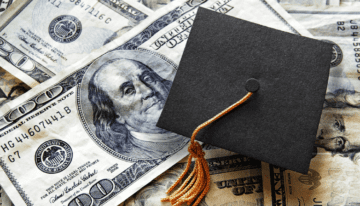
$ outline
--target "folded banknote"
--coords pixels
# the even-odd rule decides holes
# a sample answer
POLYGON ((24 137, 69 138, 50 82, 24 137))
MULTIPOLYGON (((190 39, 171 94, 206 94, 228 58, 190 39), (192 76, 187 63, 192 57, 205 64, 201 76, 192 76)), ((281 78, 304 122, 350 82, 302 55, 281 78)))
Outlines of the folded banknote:
POLYGON ((3 14, 0 20, 0 40, 1 44, 0 53, 0 62, 3 67, 7 67, 22 72, 40 83, 48 79, 61 71, 66 67, 78 61, 85 56, 127 32, 140 23, 150 15, 154 13, 151 9, 145 9, 145 6, 141 5, 136 8, 130 4, 120 0, 104 0, 100 2, 96 0, 58 0, 54 1, 42 0, 28 0, 24 1, 17 1, 13 3, 8 11, 3 14))
MULTIPOLYGON (((217 206, 234 205, 263 206, 262 178, 261 175, 261 162, 223 149, 215 148, 208 149, 210 145, 205 145, 204 149, 205 153, 205 157, 210 167, 211 184, 209 192, 201 202, 199 206, 217 206)), ((184 159, 169 169, 132 196, 126 200, 122 206, 134 206, 143 205, 147 206, 156 205, 160 205, 159 200, 162 198, 166 197, 166 192, 171 185, 176 181, 186 167, 187 158, 184 159)))
POLYGON ((312 158, 308 174, 301 174, 264 163, 262 168, 264 185, 264 199, 265 205, 283 206, 288 205, 326 205, 331 206, 360 205, 359 190, 360 179, 358 171, 360 160, 360 142, 358 126, 360 119, 360 86, 359 82, 360 72, 360 59, 359 24, 360 14, 358 10, 359 2, 353 1, 341 2, 345 3, 337 7, 329 7, 322 9, 291 4, 285 5, 286 10, 305 27, 316 38, 333 44, 333 57, 331 63, 329 81, 322 114, 319 126, 312 158))
MULTIPOLYGON (((212 10, 285 31, 307 36, 312 36, 286 13, 276 1, 255 0, 249 1, 238 0, 226 1, 221 0, 199 1, 191 1, 184 2, 173 2, 155 12, 157 16, 151 15, 130 31, 64 70, 51 79, 34 88, 8 104, 9 110, 2 109, 3 115, 0 119, 0 164, 11 183, 1 185, 6 189, 15 188, 26 205, 114 205, 122 202, 187 155, 187 143, 189 139, 156 127, 156 123, 168 94, 199 5, 212 10)), ((236 187, 237 192, 242 193, 240 188, 236 187)), ((219 182, 219 187, 226 183, 219 182)), ((13 194, 8 193, 11 199, 13 194)))

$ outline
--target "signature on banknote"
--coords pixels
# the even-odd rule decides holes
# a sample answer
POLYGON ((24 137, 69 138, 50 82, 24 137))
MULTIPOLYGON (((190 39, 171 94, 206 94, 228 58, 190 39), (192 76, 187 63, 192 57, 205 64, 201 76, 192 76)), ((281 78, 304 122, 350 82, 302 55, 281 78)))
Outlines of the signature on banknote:
MULTIPOLYGON (((73 205, 79 203, 86 205, 113 205, 121 202, 187 155, 186 144, 188 139, 155 127, 156 121, 163 107, 177 69, 176 63, 182 53, 186 41, 182 41, 170 52, 163 50, 172 49, 164 46, 155 51, 145 44, 150 44, 173 28, 181 24, 180 18, 187 18, 193 16, 197 6, 204 4, 208 9, 214 5, 225 5, 231 2, 213 0, 205 2, 200 1, 174 2, 176 6, 162 10, 153 22, 141 26, 141 31, 125 43, 122 38, 114 40, 110 51, 110 43, 101 52, 102 56, 81 61, 82 66, 53 77, 53 81, 44 82, 44 89, 33 90, 0 119, 2 156, 0 164, 11 182, 5 184, 14 186, 27 205, 44 205, 50 202, 56 205, 73 205), (32 172, 34 178, 43 179, 37 186, 37 190, 33 190, 20 167, 25 164, 33 165, 27 169, 32 172)), ((238 168, 236 163, 251 164, 243 158, 232 158, 219 161, 213 160, 212 165, 219 164, 217 172, 226 171, 229 176, 216 180, 213 187, 222 193, 237 196, 249 197, 255 195, 259 200, 261 195, 258 165, 253 176, 251 171, 239 177, 232 176, 238 168)), ((253 12, 268 14, 260 18, 259 22, 265 24, 270 22, 271 26, 298 33, 302 31, 290 18, 271 1, 260 0, 248 2, 232 0, 227 13, 238 17, 242 17, 243 6, 250 10, 243 17, 250 19, 254 16, 253 12)), ((82 32, 77 34, 79 23, 71 17, 56 19, 59 27, 52 32, 64 39, 78 38, 71 43, 57 43, 54 52, 60 55, 63 48, 86 37, 93 38, 85 33, 83 21, 75 13, 67 14, 81 20, 82 32)), ((36 38, 41 42, 35 46, 27 45, 34 52, 39 53, 44 50, 38 46, 54 40, 49 36, 37 38, 34 31, 42 28, 19 28, 16 30, 28 40, 36 38)), ((44 12, 56 11, 56 5, 50 5, 42 0, 33 0, 34 5, 43 6, 44 12), (45 11, 44 6, 53 8, 45 11)), ((66 5, 79 11, 87 8, 78 1, 62 2, 59 7, 66 5)), ((64 14, 50 12, 47 24, 38 25, 47 28, 55 18, 64 14)), ((106 27, 106 18, 94 19, 96 12, 107 8, 103 6, 95 9, 92 18, 106 27)), ((9 43, 11 51, 18 51, 9 43)), ((39 18, 35 13, 29 12, 35 18, 39 18)), ((11 37, 18 38, 7 34, 6 41, 11 37)), ((101 37, 97 43, 105 43, 101 37)), ((25 58, 24 54, 20 53, 19 58, 25 58)), ((42 31, 48 35, 48 29, 42 31)), ((20 44, 24 46, 25 42, 21 40, 20 44)), ((212 201, 205 199, 209 205, 212 201)), ((9 25, 17 26, 11 22, 9 25)))
MULTIPOLYGON (((77 104, 82 122, 88 133, 97 145, 110 155, 119 158, 118 165, 125 165, 124 161, 129 162, 128 168, 123 168, 120 174, 113 173, 113 178, 99 180, 94 178, 101 174, 96 168, 102 159, 82 169, 74 164, 76 155, 74 151, 72 140, 67 138, 57 139, 52 138, 39 145, 35 153, 35 164, 39 171, 53 175, 65 171, 70 172, 70 178, 60 176, 61 180, 46 189, 46 193, 41 195, 41 200, 47 200, 52 203, 59 202, 63 203, 68 201, 71 206, 74 202, 98 201, 98 205, 102 204, 123 191, 141 177, 145 175, 176 154, 181 158, 186 155, 185 149, 181 153, 177 153, 188 144, 189 139, 163 130, 156 127, 157 119, 162 109, 177 68, 174 63, 163 56, 144 50, 131 50, 123 51, 119 50, 110 52, 93 62, 90 66, 80 70, 74 74, 69 76, 57 85, 52 87, 46 92, 40 94, 32 101, 25 103, 24 107, 29 108, 29 104, 38 108, 42 111, 35 116, 39 117, 52 110, 57 104, 64 104, 70 98, 74 98, 74 89, 79 85, 78 99, 77 104), (85 189, 84 185, 102 185, 106 192, 102 197, 96 196, 97 186, 92 186, 89 193, 82 194, 78 189, 76 193, 71 193, 77 188, 85 189), (94 167, 95 172, 84 178, 82 172, 90 167, 94 167), (78 168, 72 172, 68 168, 78 168), (105 84, 108 82, 116 84, 105 84)), ((34 125, 17 140, 22 142, 29 141, 29 137, 37 136, 53 127, 56 122, 69 117, 76 109, 66 105, 63 110, 52 114, 51 118, 34 125)), ((23 158, 27 158, 26 151, 19 151, 19 142, 11 141, 2 147, 5 152, 11 148, 16 149, 15 155, 8 155, 8 160, 13 163, 19 162, 23 158)), ((2 167, 10 179, 14 180, 3 160, 1 160, 2 167)), ((37 117, 31 116, 19 124, 24 124, 37 117)), ((32 204, 24 194, 23 198, 28 205, 32 204)), ((113 168, 114 162, 109 163, 109 169, 113 168)), ((17 110, 9 115, 19 114, 17 110)), ((15 132, 19 130, 11 130, 10 133, 15 132)), ((3 133, 5 137, 9 132, 3 133)))
MULTIPOLYGON (((207 150, 206 159, 210 167, 210 174, 212 179, 211 184, 210 191, 200 203, 199 206, 215 206, 236 205, 263 206, 262 178, 260 174, 261 162, 241 155, 232 154, 226 156, 218 155, 226 151, 222 149, 216 149, 212 150, 207 150), (207 157, 213 155, 215 156, 212 158, 207 157)), ((169 188, 178 178, 184 170, 187 164, 182 162, 177 164, 158 177, 142 189, 127 200, 125 201, 124 206, 137 206, 141 205, 145 206, 170 205, 170 203, 160 203, 160 199, 166 197, 166 192, 169 188)), ((192 162, 191 167, 194 167, 194 162, 192 162)))
POLYGON ((104 0, 100 3, 95 0, 82 1, 80 0, 56 0, 52 1, 42 0, 28 0, 19 3, 17 7, 12 10, 10 17, 2 19, 1 32, 1 41, 3 45, 0 52, 1 60, 7 62, 12 69, 18 70, 41 83, 60 72, 66 67, 76 62, 85 57, 90 53, 129 31, 149 16, 128 3, 115 4, 108 0, 104 0), (22 19, 29 19, 25 24, 22 19))

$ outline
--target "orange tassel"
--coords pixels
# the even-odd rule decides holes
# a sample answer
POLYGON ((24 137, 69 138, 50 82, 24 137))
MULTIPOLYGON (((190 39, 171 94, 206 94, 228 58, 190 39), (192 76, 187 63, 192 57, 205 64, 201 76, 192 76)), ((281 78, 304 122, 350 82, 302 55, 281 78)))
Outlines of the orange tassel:
POLYGON ((187 173, 190 167, 191 162, 193 157, 196 158, 195 162, 194 169, 184 182, 180 188, 176 190, 173 194, 165 198, 161 199, 162 202, 170 202, 172 206, 179 206, 186 202, 188 206, 189 205, 197 206, 201 201, 207 193, 210 188, 210 179, 209 168, 206 160, 204 157, 205 154, 201 146, 198 142, 195 142, 195 138, 199 131, 232 110, 243 103, 250 98, 253 93, 249 91, 242 99, 237 102, 221 112, 212 118, 200 125, 195 129, 192 135, 188 150, 190 154, 188 160, 186 168, 174 184, 168 189, 167 194, 169 194, 181 181, 187 173))

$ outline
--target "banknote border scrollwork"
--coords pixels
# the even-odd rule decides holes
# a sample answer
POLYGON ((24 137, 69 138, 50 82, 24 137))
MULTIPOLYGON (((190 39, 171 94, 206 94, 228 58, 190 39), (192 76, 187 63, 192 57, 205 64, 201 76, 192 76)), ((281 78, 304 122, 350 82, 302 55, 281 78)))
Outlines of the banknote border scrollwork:
MULTIPOLYGON (((160 22, 165 22, 163 26, 164 27, 177 20, 182 13, 182 11, 180 8, 176 8, 155 21, 145 29, 139 34, 132 38, 128 41, 114 49, 103 54, 102 56, 110 52, 117 50, 134 50, 138 48, 141 44, 149 39, 159 31, 162 29, 154 25, 162 24, 160 22)), ((63 86, 65 89, 61 94, 65 93, 69 89, 73 87, 66 84, 67 79, 72 76, 81 75, 76 79, 77 83, 79 83, 79 80, 93 61, 92 61, 81 69, 61 79, 57 85, 63 86)), ((10 127, 15 123, 19 121, 17 119, 9 124, 0 129, 0 130, 4 130, 10 127)), ((27 101, 31 101, 35 99, 37 95, 29 98, 27 101)), ((35 110, 40 108, 49 102, 41 105, 37 105, 35 110)), ((34 112, 32 111, 21 117, 22 118, 34 112)), ((8 116, 11 111, 11 109, 8 113, 3 115, 4 117, 8 116)), ((21 105, 16 105, 19 106, 21 105)))
POLYGON ((0 37, 0 41, 2 41, 9 45, 18 53, 19 53, 27 58, 32 62, 33 62, 35 66, 32 70, 28 71, 22 69, 14 65, 15 64, 11 61, 9 56, 1 56, 3 59, 16 68, 20 70, 32 78, 40 83, 41 83, 51 78, 51 76, 55 76, 55 74, 49 70, 47 69, 41 64, 36 61, 32 58, 27 55, 22 51, 17 48, 2 37, 0 37), (46 70, 46 72, 44 71, 42 70, 46 70), (42 69, 38 68, 41 67, 42 69))
POLYGON ((125 43, 114 49, 111 51, 118 50, 132 50, 136 49, 142 44, 152 37, 153 36, 159 31, 163 28, 175 21, 182 15, 184 14, 180 7, 178 7, 161 17, 151 24, 140 33, 132 38, 128 41, 125 43), (162 24, 164 25, 160 26, 158 26, 162 24))
POLYGON ((151 171, 157 166, 166 160, 169 157, 167 157, 163 159, 154 160, 150 160, 140 161, 132 165, 124 171, 119 174, 111 180, 115 183, 116 187, 113 191, 113 193, 108 196, 107 198, 103 199, 99 202, 99 206, 107 202, 111 199, 116 196, 120 193, 125 189, 137 181, 138 181, 141 176, 145 175, 151 171), (124 179, 129 180, 127 179, 131 178, 133 179, 132 183, 131 181, 126 181, 125 183, 121 184, 119 180, 123 181, 124 179), (153 164, 151 165, 146 167, 142 166, 144 164, 153 164), (137 168, 141 167, 140 172, 137 168), (115 192, 115 189, 119 190, 115 192))
POLYGON ((8 168, 2 158, 0 158, 0 165, 5 173, 6 174, 13 185, 19 193, 22 198, 27 206, 33 206, 33 204, 30 200, 30 199, 26 194, 25 192, 17 181, 8 168))
POLYGON ((275 166, 270 164, 269 166, 270 174, 271 196, 271 201, 273 206, 277 205, 286 206, 286 201, 285 188, 284 181, 285 183, 284 175, 285 169, 283 168, 277 167, 280 171, 279 179, 277 179, 275 178, 274 169, 275 166), (275 189, 275 185, 277 185, 277 183, 280 183, 279 189, 280 187, 281 189, 282 194, 280 194, 282 197, 280 203, 279 205, 279 203, 277 197, 276 199, 276 194, 275 194, 278 190, 275 189))
MULTIPOLYGON (((109 194, 104 198, 97 199, 93 199, 93 206, 98 206, 102 205, 106 203, 123 191, 125 189, 137 181, 138 181, 141 176, 145 175, 151 171, 157 166, 166 160, 168 157, 162 159, 152 160, 139 161, 136 163, 132 165, 116 176, 112 179, 111 180, 115 187, 114 188, 110 194, 109 194)), ((72 200, 77 198, 79 196, 75 196, 72 200)), ((84 193, 80 194, 81 195, 84 193)))
POLYGON ((122 0, 117 1, 114 3, 113 1, 107 0, 99 0, 99 2, 116 12, 126 18, 136 23, 138 23, 147 18, 149 16, 137 9, 131 5, 122 0), (125 12, 121 10, 121 6, 118 5, 125 5, 133 11, 139 12, 141 14, 134 15, 128 12, 128 13, 125 12))
MULTIPOLYGON (((107 202, 128 187, 138 181, 141 181, 140 177, 146 175, 160 164, 168 159, 168 157, 162 159, 141 161, 135 163, 112 179, 116 185, 117 190, 115 191, 106 198, 97 203, 101 205, 107 202)), ((183 14, 188 12, 182 11, 180 7, 178 7, 163 16, 154 22, 140 33, 125 43, 109 52, 116 50, 131 50, 135 49, 150 38, 159 31, 166 26, 177 20, 183 14)), ((61 79, 56 85, 61 85, 64 89, 60 95, 65 93, 72 88, 79 84, 85 72, 91 64, 91 62, 81 69, 61 79)), ((2 159, 0 159, 0 164, 9 178, 28 206, 33 206, 33 205, 10 171, 5 165, 2 159)), ((300 34, 289 24, 264 0, 258 0, 261 2, 272 12, 286 25, 297 34, 300 34)), ((2 129, 4 131, 5 129, 10 127, 21 119, 35 113, 40 108, 51 103, 53 101, 50 101, 40 105, 37 105, 35 109, 8 125, 2 129)), ((0 30, 1 31, 13 19, 10 19, 0 30)), ((38 94, 36 94, 27 101, 31 101, 35 99, 38 94)), ((28 5, 26 4, 16 13, 20 13, 22 9, 28 5)), ((74 100, 78 102, 78 99, 74 100)))
POLYGON ((209 166, 210 175, 219 174, 228 172, 232 172, 244 170, 255 169, 261 169, 261 161, 239 154, 228 156, 223 157, 209 158, 205 160, 208 162, 209 166), (225 162, 228 161, 228 164, 223 164, 225 165, 219 164, 214 164, 214 162, 225 162), (241 159, 241 162, 236 160, 241 159))
POLYGON ((268 4, 266 0, 258 0, 265 4, 265 6, 279 18, 285 25, 289 27, 292 32, 298 35, 301 35, 298 31, 289 24, 283 17, 268 4))
POLYGON ((172 66, 177 70, 178 70, 178 65, 168 59, 165 55, 149 50, 141 48, 137 48, 136 50, 148 52, 149 53, 160 58, 165 61, 172 66))

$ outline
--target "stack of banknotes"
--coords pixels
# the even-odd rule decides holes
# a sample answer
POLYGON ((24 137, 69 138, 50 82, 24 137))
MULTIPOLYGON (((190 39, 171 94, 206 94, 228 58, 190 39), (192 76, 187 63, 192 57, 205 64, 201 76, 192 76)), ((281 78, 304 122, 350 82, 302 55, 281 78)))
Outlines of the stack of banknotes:
POLYGON ((185 168, 187 152, 188 138, 155 127, 174 78, 199 6, 221 13, 291 33, 325 41, 334 45, 328 87, 309 172, 305 175, 290 171, 209 145, 204 145, 211 176, 211 188, 200 205, 222 206, 249 205, 253 206, 270 205, 337 205, 360 205, 360 130, 358 126, 360 122, 360 1, 356 0, 25 0, 2 0, 0 8, 0 206, 22 205, 87 206, 114 205, 133 206, 168 205, 159 201, 185 168))

